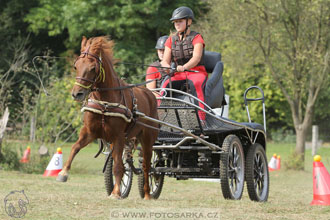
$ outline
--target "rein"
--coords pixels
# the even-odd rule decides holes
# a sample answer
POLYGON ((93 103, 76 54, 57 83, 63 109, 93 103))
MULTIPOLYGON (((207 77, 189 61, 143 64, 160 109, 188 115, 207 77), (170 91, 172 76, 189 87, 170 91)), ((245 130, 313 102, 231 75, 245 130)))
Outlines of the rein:
POLYGON ((158 79, 151 79, 153 80, 149 80, 141 83, 134 84, 130 84, 126 86, 115 87, 111 88, 97 88, 91 89, 92 92, 97 91, 104 91, 117 90, 121 90, 128 89, 141 86, 144 85, 145 85, 158 79))
MULTIPOLYGON (((128 65, 143 66, 154 67, 164 69, 168 69, 174 71, 176 71, 176 68, 174 67, 169 67, 157 66, 149 65, 138 63, 121 62, 120 62, 116 63, 119 64, 124 64, 128 65)), ((196 72, 196 73, 200 71, 192 70, 185 70, 185 72, 196 72)), ((159 71, 155 72, 149 74, 147 75, 153 74, 158 72, 159 71)))
MULTIPOLYGON (((86 89, 88 89, 92 92, 110 91, 117 90, 122 90, 142 86, 157 80, 158 79, 153 79, 140 83, 134 84, 130 84, 126 86, 122 86, 110 88, 92 88, 97 81, 100 80, 100 82, 104 82, 105 80, 105 71, 102 64, 102 59, 101 54, 98 56, 90 52, 89 53, 90 46, 90 44, 87 49, 83 52, 80 53, 82 54, 78 57, 74 63, 74 67, 78 59, 83 58, 85 58, 85 56, 91 56, 96 59, 99 63, 99 73, 96 79, 91 80, 91 79, 80 77, 76 77, 77 80, 85 81, 90 83, 92 83, 87 86, 80 83, 76 81, 74 84, 86 89)), ((165 69, 176 70, 176 68, 172 67, 153 66, 151 65, 132 63, 125 62, 121 62, 118 64, 136 65, 152 67, 160 68, 165 69)), ((199 71, 189 70, 184 70, 187 72, 197 72, 199 71)), ((159 71, 147 74, 148 75, 150 75, 159 72, 159 71)))

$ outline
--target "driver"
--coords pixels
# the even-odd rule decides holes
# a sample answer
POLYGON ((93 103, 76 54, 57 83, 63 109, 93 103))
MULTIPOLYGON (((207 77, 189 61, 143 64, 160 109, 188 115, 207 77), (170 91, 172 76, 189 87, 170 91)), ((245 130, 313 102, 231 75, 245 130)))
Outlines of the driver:
MULTIPOLYGON (((183 6, 178 8, 173 11, 171 20, 174 25, 176 32, 169 37, 165 43, 164 57, 161 63, 163 67, 170 67, 171 62, 175 62, 177 72, 171 77, 172 87, 176 89, 181 89, 182 85, 187 82, 194 85, 193 88, 189 88, 191 93, 204 102, 204 89, 208 76, 205 68, 203 64, 204 47, 205 47, 204 41, 201 35, 194 31, 190 30, 190 26, 194 18, 194 12, 188 7, 183 6), (185 70, 193 70, 197 72, 190 72, 185 70)), ((162 88, 169 87, 170 80, 168 79, 162 84, 162 88)), ((203 121, 205 118, 205 114, 199 110, 199 116, 203 121)), ((199 103, 200 108, 204 108, 204 104, 199 103)))

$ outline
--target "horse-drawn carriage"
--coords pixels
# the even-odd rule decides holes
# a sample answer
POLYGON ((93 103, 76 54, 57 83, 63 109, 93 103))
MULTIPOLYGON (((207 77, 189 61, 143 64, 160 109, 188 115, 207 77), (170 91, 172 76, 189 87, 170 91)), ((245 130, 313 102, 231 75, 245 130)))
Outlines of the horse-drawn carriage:
MULTIPOLYGON (((217 114, 214 108, 224 108, 225 102, 222 75, 223 66, 220 54, 213 52, 205 52, 205 68, 212 74, 206 84, 204 109, 199 106, 200 100, 193 95, 180 90, 168 88, 156 89, 162 96, 158 97, 158 120, 137 111, 136 114, 140 117, 159 124, 159 132, 158 137, 154 145, 149 178, 150 193, 151 197, 157 199, 161 193, 165 176, 173 177, 179 180, 185 180, 189 178, 214 178, 219 179, 224 199, 241 199, 245 180, 250 199, 256 201, 267 201, 269 189, 269 176, 266 155, 266 131, 264 98, 263 91, 258 87, 254 86, 247 89, 244 94, 244 100, 249 120, 249 123, 239 123, 217 114), (264 126, 251 122, 248 106, 248 101, 262 101, 263 109, 264 126), (252 89, 259 89, 262 96, 258 98, 248 98, 247 93, 252 89)), ((138 159, 139 165, 134 164, 132 151, 134 147, 134 142, 127 142, 123 155, 125 170, 120 186, 121 197, 128 197, 132 184, 133 173, 138 174, 138 186, 141 197, 144 197, 144 180, 142 165, 143 158, 138 159)), ((115 182, 113 174, 113 160, 109 144, 104 141, 99 141, 101 147, 105 146, 107 158, 104 168, 104 174, 107 193, 111 194, 115 182)), ((192 86, 187 82, 186 88, 192 86)))
MULTIPOLYGON (((80 132, 78 141, 72 145, 70 154, 62 170, 58 175, 57 180, 63 182, 67 181, 73 159, 80 150, 96 139, 100 139, 100 149, 97 156, 105 149, 106 159, 104 169, 105 183, 108 194, 115 198, 127 197, 131 189, 133 173, 139 175, 138 186, 141 197, 147 199, 160 197, 165 175, 178 179, 199 178, 216 178, 220 179, 222 191, 225 198, 230 199, 240 199, 244 188, 244 181, 246 181, 250 199, 257 201, 266 201, 268 197, 269 185, 269 178, 267 162, 265 153, 266 145, 265 108, 263 92, 259 87, 251 87, 245 91, 244 97, 249 119, 249 123, 239 123, 218 115, 213 109, 224 105, 224 90, 222 78, 223 65, 220 58, 220 54, 212 52, 206 52, 204 61, 206 69, 212 74, 205 87, 205 103, 200 107, 201 101, 191 94, 170 88, 158 89, 162 95, 155 100, 155 96, 146 87, 127 84, 117 76, 113 66, 113 42, 104 37, 99 37, 87 39, 83 37, 81 44, 81 54, 75 62, 76 74, 76 81, 71 94, 76 101, 86 101, 84 105, 84 125, 80 132), (248 107, 248 101, 263 101, 263 108, 264 126, 251 122, 248 107), (135 144, 131 142, 134 137, 141 145, 141 158, 138 165, 134 164, 132 152, 135 144), (259 89, 262 93, 262 98, 247 98, 247 92, 255 88, 259 89)), ((185 88, 193 91, 193 87, 187 79, 185 88)))

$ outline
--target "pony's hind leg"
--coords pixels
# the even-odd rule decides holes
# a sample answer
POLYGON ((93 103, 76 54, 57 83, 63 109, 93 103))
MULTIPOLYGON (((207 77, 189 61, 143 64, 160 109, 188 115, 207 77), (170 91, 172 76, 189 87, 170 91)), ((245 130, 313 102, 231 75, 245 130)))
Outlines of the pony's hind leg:
POLYGON ((121 194, 120 187, 122 179, 124 172, 124 167, 122 158, 125 141, 124 137, 120 137, 116 139, 113 144, 113 149, 112 156, 114 160, 113 174, 115 177, 115 184, 112 192, 110 196, 110 198, 120 199, 121 198, 121 194))
POLYGON ((68 171, 70 170, 72 162, 75 156, 82 148, 86 146, 91 142, 93 141, 93 139, 89 134, 88 136, 87 129, 84 127, 83 127, 80 133, 78 141, 72 145, 71 151, 69 156, 62 170, 58 175, 56 179, 57 181, 62 182, 66 182, 68 178, 68 171))
POLYGON ((144 194, 145 192, 144 198, 145 200, 149 200, 151 199, 150 194, 149 178, 149 174, 151 166, 152 148, 151 150, 151 147, 147 147, 147 150, 143 150, 143 162, 142 167, 143 165, 144 183, 144 194))
MULTIPOLYGON (((153 150, 153 145, 155 142, 158 136, 158 130, 149 128, 144 128, 138 137, 138 139, 142 146, 143 163, 142 164, 144 180, 144 187, 143 185, 144 193, 144 199, 146 200, 150 200, 151 198, 150 194, 149 177, 149 173, 151 169, 151 161, 153 150)), ((157 124, 152 124, 150 125, 157 128, 157 124)), ((158 119, 157 115, 153 117, 158 119)))

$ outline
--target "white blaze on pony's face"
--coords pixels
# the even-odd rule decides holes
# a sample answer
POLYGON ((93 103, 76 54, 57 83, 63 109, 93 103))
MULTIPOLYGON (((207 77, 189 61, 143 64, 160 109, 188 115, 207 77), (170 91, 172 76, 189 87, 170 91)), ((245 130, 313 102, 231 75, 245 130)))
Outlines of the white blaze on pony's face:
POLYGON ((81 53, 74 64, 74 68, 76 69, 76 81, 71 93, 73 98, 77 101, 83 101, 90 92, 95 83, 97 79, 97 75, 99 70, 98 65, 99 67, 99 58, 94 51, 93 52, 91 47, 92 39, 87 40, 87 38, 83 36, 81 44, 81 53))

